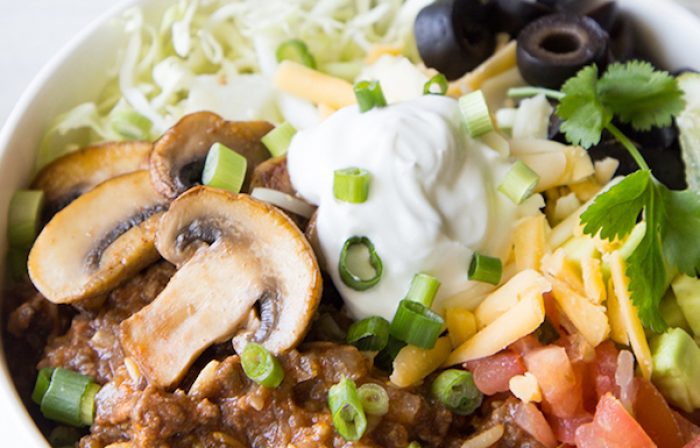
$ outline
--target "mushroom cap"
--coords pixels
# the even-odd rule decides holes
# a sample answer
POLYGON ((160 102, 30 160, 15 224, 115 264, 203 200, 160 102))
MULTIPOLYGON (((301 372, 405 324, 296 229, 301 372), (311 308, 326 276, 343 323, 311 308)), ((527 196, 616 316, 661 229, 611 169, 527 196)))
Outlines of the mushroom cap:
POLYGON ((103 182, 117 176, 148 168, 149 159, 153 144, 146 142, 110 142, 103 144, 87 147, 65 155, 55 160, 40 171, 32 184, 32 188, 44 191, 48 216, 52 216, 78 197, 103 182))
POLYGON ((196 357, 211 344, 235 337, 239 341, 256 341, 274 353, 280 353, 296 345, 303 337, 320 300, 322 279, 313 251, 301 232, 285 214, 275 208, 248 196, 200 186, 192 189, 175 200, 161 221, 157 232, 156 245, 162 256, 180 268, 169 284, 155 301, 122 323, 122 345, 127 353, 137 359, 150 382, 162 387, 169 387, 179 381, 196 357), (255 308, 259 308, 261 325, 253 331, 245 326, 255 308))
POLYGON ((168 201, 156 192, 151 183, 148 171, 142 170, 108 180, 78 198, 54 216, 39 235, 30 253, 28 264, 30 277, 37 289, 49 300, 55 303, 70 303, 96 297, 109 291, 159 258, 154 242, 159 217, 167 207, 168 201))
POLYGON ((269 157, 269 152, 261 142, 261 138, 273 128, 272 124, 261 121, 237 122, 226 121, 212 112, 197 112, 184 117, 155 142, 150 162, 152 179, 157 190, 167 197, 173 199, 201 182, 201 175, 207 154, 214 143, 220 143, 245 157, 248 163, 248 169, 243 187, 245 192, 254 168, 269 157))
POLYGON ((293 186, 289 174, 287 164, 287 159, 286 155, 271 158, 263 162, 254 169, 250 186, 251 190, 257 187, 267 188, 285 193, 292 196, 296 196, 296 191, 293 186))

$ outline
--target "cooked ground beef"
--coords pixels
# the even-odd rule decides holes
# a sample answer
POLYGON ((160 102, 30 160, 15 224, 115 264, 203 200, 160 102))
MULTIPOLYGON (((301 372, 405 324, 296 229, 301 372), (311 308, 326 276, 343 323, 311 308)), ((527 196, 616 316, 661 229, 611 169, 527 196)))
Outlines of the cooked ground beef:
MULTIPOLYGON (((475 432, 472 418, 455 416, 431 397, 426 388, 400 389, 391 386, 386 375, 374 369, 370 360, 353 347, 331 342, 310 342, 279 357, 285 370, 285 380, 279 388, 272 390, 261 387, 247 378, 230 343, 218 345, 206 351, 194 365, 177 390, 167 391, 150 386, 133 361, 124 357, 119 340, 119 324, 153 300, 167 284, 175 269, 166 262, 152 267, 108 295, 97 311, 83 310, 77 313, 71 307, 57 307, 29 288, 15 293, 7 328, 8 358, 23 396, 35 415, 37 410, 28 398, 38 368, 50 366, 69 368, 94 377, 103 387, 96 399, 97 414, 90 432, 79 442, 82 448, 100 448, 115 444, 119 448, 144 447, 280 447, 289 448, 334 447, 375 447, 404 448, 413 440, 425 447, 459 447, 467 435, 475 432), (384 385, 390 397, 390 410, 383 418, 369 417, 367 435, 359 442, 346 442, 334 430, 327 404, 328 389, 344 377, 351 378, 359 385, 369 382, 384 385)), ((503 422, 507 430, 500 447, 536 447, 540 446, 512 422, 511 401, 504 401, 484 404, 476 421, 477 432, 503 422)), ((39 417, 35 416, 46 431, 51 427, 39 417)))

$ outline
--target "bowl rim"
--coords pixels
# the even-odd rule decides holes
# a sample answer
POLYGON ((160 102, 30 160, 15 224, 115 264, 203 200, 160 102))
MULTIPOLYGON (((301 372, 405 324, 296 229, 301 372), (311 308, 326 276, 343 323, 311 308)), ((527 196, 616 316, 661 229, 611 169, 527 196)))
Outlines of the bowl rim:
MULTIPOLYGON (((77 51, 80 46, 100 28, 132 7, 154 2, 156 0, 119 0, 118 2, 81 29, 46 62, 25 88, 0 129, 0 163, 4 158, 5 154, 9 151, 10 143, 20 124, 36 99, 39 92, 50 80, 56 71, 64 64, 66 59, 77 51)), ((0 337, 0 398, 8 398, 3 405, 11 421, 20 425, 16 428, 24 440, 31 441, 33 446, 49 446, 18 394, 8 368, 6 361, 2 337, 0 337)), ((692 25, 700 26, 700 18, 684 6, 672 0, 621 0, 625 3, 646 3, 652 5, 665 15, 692 25)), ((4 329, 4 317, 1 304, 2 296, 0 296, 0 330, 4 329)), ((178 0, 168 0, 174 2, 178 0)))

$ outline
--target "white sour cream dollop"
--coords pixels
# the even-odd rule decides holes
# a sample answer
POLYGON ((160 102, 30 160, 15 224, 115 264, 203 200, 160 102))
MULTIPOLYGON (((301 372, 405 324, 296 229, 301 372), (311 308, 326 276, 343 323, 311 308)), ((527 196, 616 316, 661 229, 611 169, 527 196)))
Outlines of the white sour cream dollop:
POLYGON ((288 152, 288 167, 293 185, 302 197, 318 206, 317 227, 320 245, 326 268, 354 318, 378 316, 391 320, 399 303, 405 296, 414 275, 423 271, 436 277, 443 283, 432 307, 439 310, 441 301, 470 287, 466 270, 474 251, 501 257, 508 255, 512 225, 519 214, 516 206, 496 190, 510 165, 507 159, 480 141, 470 138, 463 129, 457 101, 452 98, 428 95, 360 114, 355 105, 340 110, 318 125, 299 132, 293 140, 288 152), (365 236, 371 240, 383 263, 383 276, 377 285, 365 291, 355 291, 343 283, 338 272, 338 262, 344 242, 352 236, 365 236), (372 173, 368 200, 360 205, 336 200, 333 191, 334 171, 350 167, 362 168, 372 173))

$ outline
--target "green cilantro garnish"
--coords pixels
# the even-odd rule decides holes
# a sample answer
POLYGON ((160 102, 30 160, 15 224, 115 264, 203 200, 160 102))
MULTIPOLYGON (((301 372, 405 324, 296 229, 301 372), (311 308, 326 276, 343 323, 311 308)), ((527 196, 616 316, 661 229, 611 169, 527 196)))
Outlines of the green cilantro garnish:
POLYGON ((641 169, 628 176, 597 197, 580 218, 584 232, 589 235, 598 235, 605 239, 625 238, 642 217, 646 223, 645 234, 627 260, 626 274, 630 277, 630 293, 644 326, 656 332, 665 331, 666 325, 659 311, 659 304, 674 273, 679 272, 694 276, 700 272, 700 196, 692 191, 671 191, 654 178, 646 162, 632 141, 613 124, 613 117, 637 130, 648 130, 655 126, 668 126, 685 105, 683 94, 676 79, 668 73, 655 70, 650 63, 632 61, 625 64, 612 64, 600 78, 596 66, 586 67, 563 85, 557 113, 563 121, 561 128, 570 143, 588 148, 600 142, 603 132, 607 130, 626 148, 641 169))

